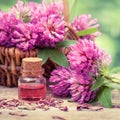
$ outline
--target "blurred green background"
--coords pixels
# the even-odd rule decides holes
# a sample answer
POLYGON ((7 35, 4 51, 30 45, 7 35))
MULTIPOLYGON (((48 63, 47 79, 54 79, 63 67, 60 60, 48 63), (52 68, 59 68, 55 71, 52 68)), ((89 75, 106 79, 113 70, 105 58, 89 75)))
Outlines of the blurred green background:
MULTIPOLYGON (((96 42, 101 49, 105 49, 112 57, 112 62, 111 67, 120 66, 120 44, 119 46, 120 42, 120 0, 83 0, 69 0, 70 7, 71 9, 71 13, 70 11, 71 19, 70 17, 71 21, 73 17, 77 15, 86 14, 90 14, 94 17, 92 18, 98 18, 100 26, 101 26, 101 30, 102 34, 101 36, 97 38, 96 42)), ((0 0, 0 9, 6 11, 8 11, 11 6, 15 4, 17 0, 0 0)), ((29 0, 27 1, 32 1, 41 2, 41 0, 29 0)), ((47 0, 49 1, 51 0, 47 0)))

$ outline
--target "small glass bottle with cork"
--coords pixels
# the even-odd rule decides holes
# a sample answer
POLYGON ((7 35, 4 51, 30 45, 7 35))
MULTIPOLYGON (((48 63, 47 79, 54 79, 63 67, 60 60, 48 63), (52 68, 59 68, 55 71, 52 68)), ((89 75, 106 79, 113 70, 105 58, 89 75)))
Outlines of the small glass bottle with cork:
POLYGON ((18 96, 20 100, 37 101, 35 100, 44 99, 46 96, 46 80, 43 76, 44 70, 43 72, 42 63, 42 59, 39 58, 29 57, 30 58, 26 58, 22 59, 22 66, 21 75, 23 75, 19 78, 18 83, 18 96))

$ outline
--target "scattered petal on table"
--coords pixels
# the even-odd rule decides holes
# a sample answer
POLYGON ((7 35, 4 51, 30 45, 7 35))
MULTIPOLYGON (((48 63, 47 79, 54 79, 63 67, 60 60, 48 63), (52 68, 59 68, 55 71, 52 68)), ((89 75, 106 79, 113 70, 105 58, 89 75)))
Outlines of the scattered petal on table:
POLYGON ((57 120, 67 120, 65 118, 58 116, 52 116, 52 119, 57 120))
POLYGON ((8 113, 10 114, 8 115, 12 115, 15 116, 13 115, 17 116, 21 116, 22 117, 27 116, 27 114, 25 114, 20 111, 12 111, 8 113))

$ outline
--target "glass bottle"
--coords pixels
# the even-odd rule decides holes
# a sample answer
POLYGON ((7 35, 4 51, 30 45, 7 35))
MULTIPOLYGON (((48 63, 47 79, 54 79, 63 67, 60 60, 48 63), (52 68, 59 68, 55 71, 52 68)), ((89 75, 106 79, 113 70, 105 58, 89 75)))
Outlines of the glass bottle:
POLYGON ((34 101, 38 100, 42 98, 43 100, 46 96, 46 80, 43 76, 43 70, 41 66, 42 66, 42 60, 38 58, 24 58, 22 61, 22 69, 21 73, 22 75, 23 76, 19 77, 18 84, 18 96, 20 100, 23 100, 34 101))

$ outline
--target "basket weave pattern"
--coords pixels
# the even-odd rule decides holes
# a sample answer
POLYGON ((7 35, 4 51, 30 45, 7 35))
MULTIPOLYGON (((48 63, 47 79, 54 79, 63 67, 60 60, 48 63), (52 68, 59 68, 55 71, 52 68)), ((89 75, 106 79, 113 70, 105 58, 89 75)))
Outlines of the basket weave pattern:
POLYGON ((37 50, 32 50, 24 52, 25 51, 20 50, 17 48, 9 48, 1 47, 0 45, 0 85, 11 87, 12 86, 17 86, 17 81, 19 76, 21 75, 20 70, 21 62, 23 58, 28 57, 36 57, 37 55, 37 50))

